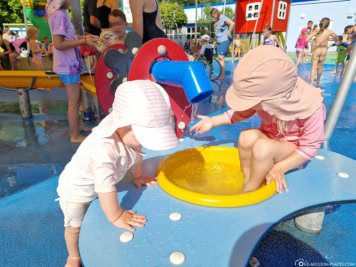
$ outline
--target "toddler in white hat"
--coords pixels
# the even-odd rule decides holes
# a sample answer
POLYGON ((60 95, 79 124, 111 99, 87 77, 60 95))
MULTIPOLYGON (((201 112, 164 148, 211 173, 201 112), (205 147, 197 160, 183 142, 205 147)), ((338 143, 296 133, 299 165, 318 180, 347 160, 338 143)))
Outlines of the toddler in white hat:
POLYGON ((122 180, 127 170, 131 168, 131 172, 134 178, 134 182, 140 190, 143 185, 152 186, 156 183, 156 178, 144 176, 142 172, 142 146, 150 150, 167 150, 178 146, 178 141, 172 123, 170 102, 167 94, 161 86, 148 80, 137 80, 121 84, 116 91, 112 111, 93 131, 82 143, 60 176, 57 190, 61 208, 64 214, 65 238, 69 255, 67 261, 67 266, 79 266, 81 262, 78 247, 78 240, 81 225, 86 212, 91 202, 98 197, 102 208, 108 220, 117 227, 135 231, 133 226, 143 227, 146 222, 145 215, 138 215, 133 211, 123 210, 118 202, 116 184, 122 180))

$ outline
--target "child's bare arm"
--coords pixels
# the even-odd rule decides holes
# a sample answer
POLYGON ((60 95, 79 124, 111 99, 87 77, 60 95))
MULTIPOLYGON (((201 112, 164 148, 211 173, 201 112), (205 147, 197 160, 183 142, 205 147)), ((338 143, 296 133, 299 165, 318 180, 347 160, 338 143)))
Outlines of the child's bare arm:
POLYGON ((120 219, 119 218, 123 212, 123 210, 119 204, 117 197, 117 191, 112 191, 114 192, 104 193, 98 193, 98 197, 103 211, 109 221, 112 223, 118 219, 120 219))
POLYGON ((298 153, 297 152, 293 152, 290 156, 283 160, 275 164, 272 168, 268 173, 266 177, 266 180, 267 184, 271 184, 269 183, 274 179, 276 183, 276 188, 277 192, 282 193, 284 187, 286 191, 289 191, 285 179, 285 173, 290 170, 294 169, 302 165, 307 159, 302 156, 298 153))
POLYGON ((312 42, 313 41, 312 38, 316 35, 317 31, 314 31, 310 34, 309 34, 306 40, 306 42, 312 42))
POLYGON ((109 221, 115 226, 119 228, 126 229, 130 231, 136 231, 132 226, 140 227, 144 227, 144 225, 147 221, 144 215, 137 215, 135 211, 129 210, 123 210, 120 206, 117 197, 117 191, 106 193, 98 193, 99 201, 103 211, 109 221))
POLYGON ((42 48, 38 49, 36 49, 36 41, 32 40, 30 42, 30 47, 33 54, 43 53, 41 52, 45 49, 42 48))
POLYGON ((54 35, 53 38, 53 43, 54 47, 58 50, 64 50, 74 48, 79 46, 83 46, 85 45, 89 47, 95 47, 95 44, 91 41, 86 39, 86 38, 75 40, 64 40, 64 36, 60 35, 54 35))

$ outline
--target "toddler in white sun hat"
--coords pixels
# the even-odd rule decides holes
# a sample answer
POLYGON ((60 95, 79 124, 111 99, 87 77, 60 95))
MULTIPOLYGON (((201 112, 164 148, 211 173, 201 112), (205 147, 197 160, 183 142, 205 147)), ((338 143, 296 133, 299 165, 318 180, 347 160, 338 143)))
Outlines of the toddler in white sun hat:
POLYGON ((102 208, 108 220, 117 227, 135 231, 133 226, 142 227, 146 221, 145 216, 136 214, 132 211, 123 210, 120 206, 117 196, 116 185, 130 168, 136 185, 140 190, 142 185, 153 186, 157 178, 144 176, 142 172, 142 146, 150 150, 166 150, 174 148, 179 144, 172 125, 170 101, 168 95, 160 85, 148 80, 137 80, 124 83, 117 88, 112 112, 102 121, 82 143, 60 176, 57 191, 61 208, 64 214, 65 238, 69 255, 66 266, 79 266, 81 262, 79 254, 78 243, 80 228, 86 212, 91 202, 98 197, 102 208))

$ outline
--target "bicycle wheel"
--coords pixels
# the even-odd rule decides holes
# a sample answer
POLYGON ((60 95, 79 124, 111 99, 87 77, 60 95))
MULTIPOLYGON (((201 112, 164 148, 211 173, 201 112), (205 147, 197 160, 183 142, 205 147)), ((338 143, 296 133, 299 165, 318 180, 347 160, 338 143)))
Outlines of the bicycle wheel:
POLYGON ((211 74, 210 78, 211 80, 215 80, 220 76, 221 72, 221 67, 219 61, 215 58, 212 63, 211 68, 211 74))
POLYGON ((211 77, 212 71, 211 65, 205 60, 199 60, 203 63, 204 67, 204 68, 209 78, 211 77))

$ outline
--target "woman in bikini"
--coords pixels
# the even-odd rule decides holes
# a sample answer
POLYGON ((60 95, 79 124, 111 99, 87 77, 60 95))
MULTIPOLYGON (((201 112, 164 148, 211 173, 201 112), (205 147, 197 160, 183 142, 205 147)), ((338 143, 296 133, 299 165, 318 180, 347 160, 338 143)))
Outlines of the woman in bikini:
POLYGON ((317 77, 316 84, 319 85, 322 72, 323 65, 326 58, 327 53, 328 49, 328 43, 330 39, 334 40, 337 45, 338 43, 338 38, 336 34, 332 31, 328 29, 330 22, 330 18, 323 18, 320 22, 319 29, 311 33, 308 37, 306 41, 309 42, 315 37, 314 41, 314 45, 312 49, 312 65, 310 79, 310 84, 313 85, 314 83, 315 74, 317 71, 317 77))

